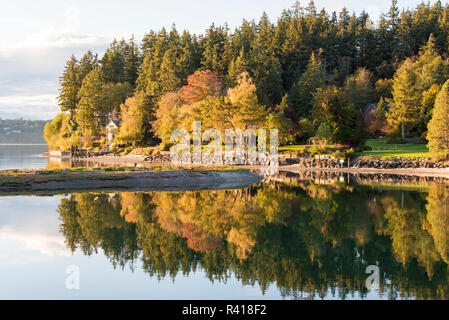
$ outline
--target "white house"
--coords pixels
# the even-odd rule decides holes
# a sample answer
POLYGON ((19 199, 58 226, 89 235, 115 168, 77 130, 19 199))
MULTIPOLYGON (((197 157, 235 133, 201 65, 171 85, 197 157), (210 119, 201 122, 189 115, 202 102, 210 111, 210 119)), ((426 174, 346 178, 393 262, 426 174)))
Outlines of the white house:
POLYGON ((113 144, 116 132, 116 130, 118 130, 120 125, 120 121, 118 120, 110 120, 106 127, 107 141, 108 146, 110 146, 113 144))

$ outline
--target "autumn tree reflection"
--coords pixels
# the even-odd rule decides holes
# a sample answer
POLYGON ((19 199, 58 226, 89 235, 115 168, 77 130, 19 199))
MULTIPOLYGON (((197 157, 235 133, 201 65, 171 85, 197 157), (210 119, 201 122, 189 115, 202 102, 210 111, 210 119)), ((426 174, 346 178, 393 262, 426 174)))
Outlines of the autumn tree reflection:
POLYGON ((448 264, 449 258, 449 224, 448 211, 449 191, 447 185, 430 185, 428 192, 394 189, 384 193, 382 189, 343 184, 321 185, 307 182, 290 184, 272 182, 255 186, 248 189, 180 192, 123 193, 109 194, 102 193, 74 194, 62 199, 59 207, 61 230, 71 251, 79 250, 89 255, 102 250, 115 266, 133 265, 137 258, 141 260, 145 271, 151 276, 164 277, 204 270, 211 281, 226 281, 232 273, 244 284, 259 285, 262 291, 275 284, 283 295, 296 298, 303 296, 322 297, 331 294, 344 298, 357 293, 362 297, 367 295, 365 267, 374 264, 378 265, 382 273, 380 292, 392 298, 449 298, 448 264))

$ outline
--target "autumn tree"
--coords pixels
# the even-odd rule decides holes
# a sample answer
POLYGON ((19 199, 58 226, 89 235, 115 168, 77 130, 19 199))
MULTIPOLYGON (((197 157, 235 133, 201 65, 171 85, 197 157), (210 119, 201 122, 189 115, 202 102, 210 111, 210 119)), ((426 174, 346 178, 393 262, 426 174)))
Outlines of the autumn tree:
POLYGON ((435 104, 437 95, 442 90, 442 85, 434 84, 427 90, 422 93, 422 97, 420 105, 420 122, 421 130, 425 135, 427 132, 427 127, 429 122, 432 117, 435 104))
POLYGON ((153 123, 153 126, 156 136, 161 139, 163 143, 168 143, 170 139, 171 132, 176 129, 180 127, 180 121, 179 116, 181 112, 181 108, 184 104, 183 96, 181 91, 175 91, 163 95, 157 105, 155 114, 156 118, 153 123))
POLYGON ((417 124, 419 119, 418 116, 419 112, 418 105, 418 97, 417 90, 415 86, 416 78, 414 62, 410 59, 407 59, 399 68, 394 78, 393 91, 393 99, 389 101, 392 105, 387 117, 389 123, 392 127, 400 130, 402 139, 405 139, 408 127, 410 129, 417 124))
POLYGON ((427 138, 429 142, 428 147, 432 155, 437 156, 441 155, 445 157, 449 156, 449 79, 444 85, 439 93, 436 98, 435 105, 433 112, 432 118, 429 123, 428 128, 428 133, 427 138))
POLYGON ((248 73, 244 72, 237 77, 237 86, 228 90, 227 94, 227 98, 232 105, 236 107, 236 111, 233 115, 233 121, 236 127, 244 130, 248 128, 257 128, 262 125, 267 113, 265 107, 259 103, 257 95, 256 87, 253 82, 248 73))
POLYGON ((442 260, 449 264, 449 236, 448 232, 449 226, 449 191, 447 186, 443 184, 441 185, 436 183, 430 186, 428 195, 426 208, 427 210, 427 219, 431 228, 431 233, 437 250, 442 260))
POLYGON ((379 79, 375 84, 375 90, 377 97, 376 101, 377 100, 381 98, 387 99, 391 99, 392 97, 392 93, 393 79, 379 79))
POLYGON ((144 138, 143 129, 143 122, 142 124, 143 116, 142 111, 139 105, 139 100, 135 97, 130 97, 120 106, 121 122, 119 131, 115 139, 119 144, 130 144, 134 147, 136 143, 140 142, 144 138))
POLYGON ((194 103, 202 100, 208 97, 217 96, 222 93, 223 85, 220 77, 218 73, 208 70, 203 71, 197 71, 191 75, 187 79, 188 84, 182 87, 182 92, 183 98, 186 103, 194 103))
POLYGON ((428 111, 423 110, 422 102, 423 96, 435 84, 443 84, 447 78, 449 70, 449 64, 438 55, 435 45, 435 39, 431 33, 427 44, 421 48, 419 56, 415 59, 406 59, 400 66, 395 74, 392 93, 393 97, 390 101, 392 105, 391 111, 388 118, 389 122, 392 127, 400 128, 402 139, 404 139, 408 131, 415 129, 419 135, 425 132, 427 124, 422 117, 426 113, 432 112, 427 104, 428 111))
POLYGON ((375 89, 373 83, 373 76, 371 72, 364 68, 361 68, 356 71, 354 75, 349 76, 346 80, 344 89, 347 95, 350 99, 354 106, 359 109, 362 109, 366 104, 374 102, 376 98, 375 89))

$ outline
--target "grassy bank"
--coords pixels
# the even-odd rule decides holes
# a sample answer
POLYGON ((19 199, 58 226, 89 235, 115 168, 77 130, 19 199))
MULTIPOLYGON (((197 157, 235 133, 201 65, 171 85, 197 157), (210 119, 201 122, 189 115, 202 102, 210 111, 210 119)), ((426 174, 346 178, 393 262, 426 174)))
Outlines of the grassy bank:
POLYGON ((430 154, 428 149, 425 144, 415 144, 411 143, 405 144, 387 144, 385 138, 381 139, 367 139, 366 146, 371 149, 357 154, 359 156, 369 156, 379 158, 381 159, 394 157, 411 158, 430 158, 430 154))

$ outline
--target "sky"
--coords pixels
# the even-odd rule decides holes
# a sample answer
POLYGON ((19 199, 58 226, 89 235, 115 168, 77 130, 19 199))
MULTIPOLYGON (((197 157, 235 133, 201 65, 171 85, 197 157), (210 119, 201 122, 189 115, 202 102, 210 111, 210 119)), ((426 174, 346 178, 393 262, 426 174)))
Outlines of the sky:
MULTIPOLYGON (((72 53, 78 58, 89 49, 102 54, 111 40, 134 36, 139 39, 150 30, 159 30, 163 27, 170 28, 174 23, 178 30, 187 29, 194 33, 201 33, 213 23, 217 25, 227 23, 231 29, 237 27, 243 19, 250 20, 259 18, 265 10, 272 22, 276 21, 283 10, 293 5, 294 0, 220 0, 167 0, 163 1, 141 0, 81 0, 77 1, 55 0, 19 0, 15 1, 0 0, 0 118, 51 119, 58 111, 56 98, 58 94, 58 79, 62 72, 66 62, 72 53)), ((390 7, 391 0, 360 0, 355 3, 353 0, 318 0, 314 2, 319 9, 324 7, 328 12, 337 11, 345 7, 351 12, 359 13, 364 9, 375 20, 390 7)), ((401 8, 414 8, 422 0, 398 0, 401 8)), ((300 1, 304 6, 310 1, 300 1)))

